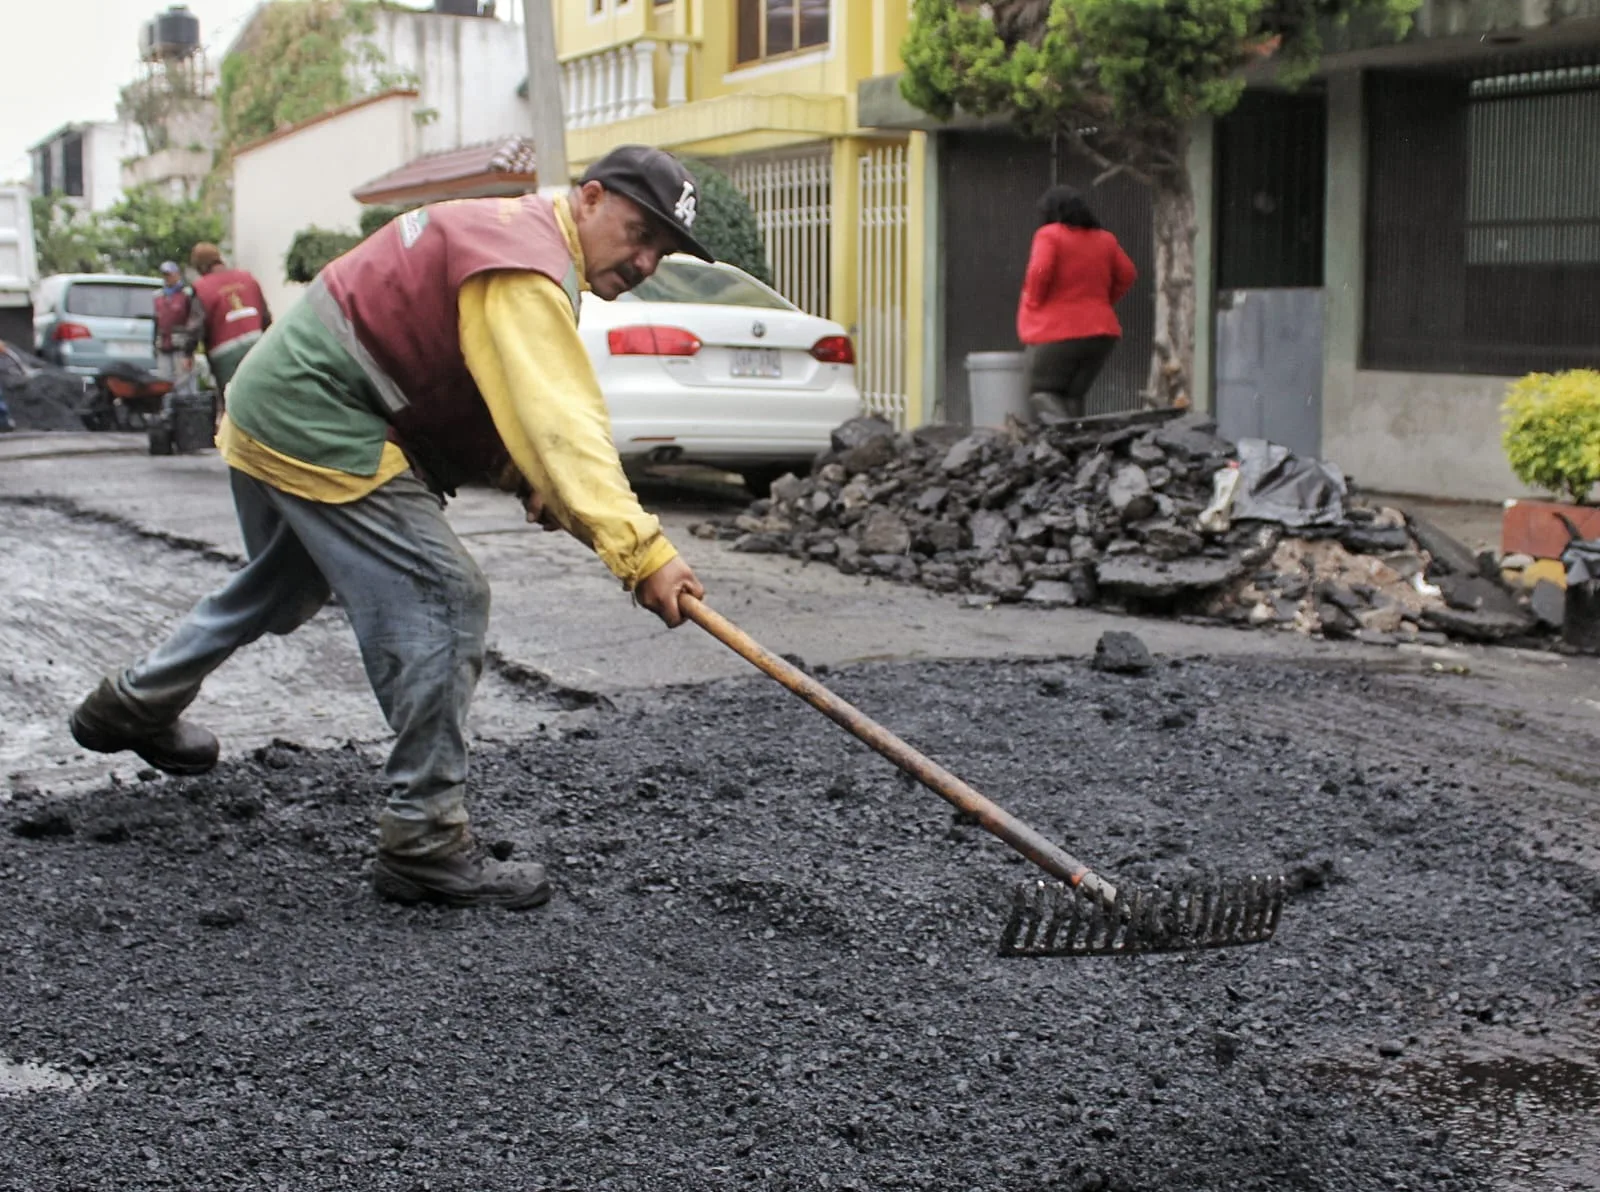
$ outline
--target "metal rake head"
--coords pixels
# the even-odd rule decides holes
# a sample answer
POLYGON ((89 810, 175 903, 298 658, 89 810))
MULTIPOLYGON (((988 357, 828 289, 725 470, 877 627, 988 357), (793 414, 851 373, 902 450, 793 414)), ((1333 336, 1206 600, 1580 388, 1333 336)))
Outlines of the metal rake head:
POLYGON ((1285 878, 1276 876, 1248 878, 1178 891, 1134 891, 1125 887, 1108 897, 1058 882, 1031 881, 1018 884, 999 950, 1001 957, 1043 957, 1109 955, 1182 951, 1267 942, 1276 930, 1287 895, 1285 878))

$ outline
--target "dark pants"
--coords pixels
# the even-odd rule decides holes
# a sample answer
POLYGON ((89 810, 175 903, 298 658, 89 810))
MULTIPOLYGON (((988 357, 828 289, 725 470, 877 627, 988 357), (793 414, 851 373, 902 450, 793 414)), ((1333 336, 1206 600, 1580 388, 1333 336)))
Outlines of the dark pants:
POLYGON ((166 642, 121 674, 117 688, 124 703, 148 723, 169 723, 196 698, 206 677, 240 648, 267 634, 288 634, 316 613, 334 590, 355 632, 369 680, 395 736, 385 773, 389 801, 379 820, 380 850, 421 857, 458 848, 466 833, 467 711, 484 662, 490 595, 487 581, 445 518, 440 503, 413 474, 402 474, 360 499, 341 504, 306 501, 231 469, 233 495, 249 562, 180 621, 166 642))
POLYGON ((1030 346, 1026 350, 1031 401, 1036 409, 1067 417, 1082 417, 1086 412, 1086 396, 1117 342, 1116 336, 1103 335, 1068 339, 1030 346))

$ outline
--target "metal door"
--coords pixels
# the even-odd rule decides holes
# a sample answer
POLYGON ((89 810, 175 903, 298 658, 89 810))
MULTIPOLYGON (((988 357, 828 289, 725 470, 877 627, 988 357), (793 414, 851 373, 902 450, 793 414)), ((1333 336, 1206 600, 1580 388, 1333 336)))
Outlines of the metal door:
POLYGON ((1304 457, 1320 454, 1324 292, 1320 287, 1226 291, 1218 295, 1216 321, 1216 396, 1218 428, 1227 439, 1262 438, 1287 447, 1304 457))
POLYGON ((1323 264, 1326 161, 1326 107, 1323 95, 1249 91, 1235 110, 1218 122, 1216 143, 1217 295, 1214 333, 1215 407, 1220 431, 1229 438, 1262 437, 1312 457, 1320 452, 1323 354, 1323 264))

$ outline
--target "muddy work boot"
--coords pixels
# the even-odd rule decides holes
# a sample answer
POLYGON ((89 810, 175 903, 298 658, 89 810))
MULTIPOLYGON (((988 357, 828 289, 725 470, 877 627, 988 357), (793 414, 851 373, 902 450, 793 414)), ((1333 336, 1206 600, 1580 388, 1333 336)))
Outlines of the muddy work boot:
POLYGON ((70 719, 71 733, 76 742, 85 749, 102 753, 131 751, 155 768, 174 775, 199 775, 214 769, 219 755, 219 742, 212 733, 181 718, 165 724, 152 724, 136 715, 119 697, 112 679, 104 679, 96 690, 77 707, 70 719))
POLYGON ((380 851, 373 867, 373 884, 380 897, 406 904, 432 903, 461 908, 495 906, 513 910, 531 909, 549 900, 552 891, 543 866, 537 863, 500 860, 485 847, 471 844, 448 854, 413 857, 380 851))

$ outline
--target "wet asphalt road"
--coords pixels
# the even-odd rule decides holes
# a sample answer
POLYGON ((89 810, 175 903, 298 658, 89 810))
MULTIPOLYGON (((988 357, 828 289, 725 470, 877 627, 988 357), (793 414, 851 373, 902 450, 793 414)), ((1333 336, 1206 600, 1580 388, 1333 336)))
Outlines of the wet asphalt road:
MULTIPOLYGON (((1393 652, 1078 613, 967 612, 937 598, 683 540, 727 609, 775 648, 829 664, 843 693, 1075 852, 1125 882, 1283 867, 1304 887, 1270 946, 1201 955, 1035 963, 997 960, 993 950, 1020 861, 781 691, 691 634, 654 631, 569 543, 529 536, 499 509, 465 503, 459 523, 496 583, 497 648, 474 711, 476 810, 483 830, 549 862, 559 889, 552 906, 525 916, 403 910, 374 902, 365 881, 384 732, 337 609, 219 670, 196 710, 225 734, 225 766, 203 779, 172 781, 64 746, 60 724, 75 697, 227 574, 228 533, 213 460, 81 456, 6 463, 0 580, 0 764, 0 1192, 114 1188, 629 1189, 1600 1189, 1600 848, 1600 786, 1593 776, 1600 663, 1475 649, 1393 652), (1138 629, 1162 660, 1144 679, 1100 675, 1081 663, 1106 627, 1138 629)), ((677 532, 738 496, 650 492, 677 532)))
POLYGON ((394 909, 368 893, 374 764, 359 752, 271 747, 202 779, 134 783, 70 801, 26 799, 8 809, 0 865, 0 1002, 10 1007, 3 1049, 75 1086, 0 1099, 0 1188, 727 1189, 1575 1189, 1600 1187, 1600 1044, 1595 1031, 1600 922, 1592 788, 1573 764, 1584 746, 1556 721, 1511 717, 1467 678, 1420 669, 1385 675, 1275 663, 1184 661, 1139 678, 1103 675, 1075 662, 878 665, 827 675, 849 697, 1077 853, 1124 880, 1169 884, 1212 873, 1284 869, 1302 886, 1271 945, 1196 955, 1019 963, 993 955, 1010 885, 1028 871, 996 843, 773 685, 756 678, 683 689, 478 756, 479 828, 548 860, 559 890, 550 907, 524 915, 394 909), (1549 793, 1536 824, 1509 808, 1507 780, 1528 770, 1549 793))

